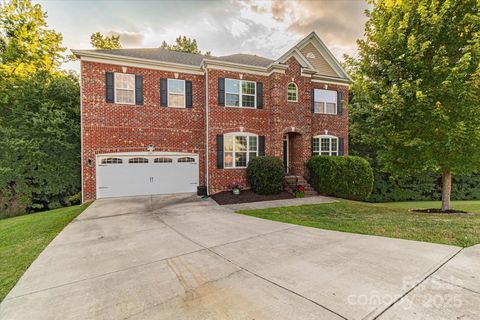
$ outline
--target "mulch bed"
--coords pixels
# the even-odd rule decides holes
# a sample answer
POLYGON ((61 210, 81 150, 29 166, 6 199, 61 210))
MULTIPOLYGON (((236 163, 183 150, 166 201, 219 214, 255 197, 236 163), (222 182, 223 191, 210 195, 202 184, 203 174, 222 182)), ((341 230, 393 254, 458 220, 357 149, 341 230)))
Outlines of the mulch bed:
POLYGON ((254 202, 265 201, 287 199, 291 199, 295 196, 285 191, 280 192, 282 193, 271 195, 259 195, 250 190, 244 190, 239 195, 235 195, 230 191, 226 191, 215 194, 210 197, 221 205, 225 205, 234 204, 254 202))
POLYGON ((443 211, 440 209, 434 208, 430 208, 432 209, 414 209, 411 211, 418 213, 438 214, 453 215, 471 215, 471 213, 459 210, 449 210, 443 211))

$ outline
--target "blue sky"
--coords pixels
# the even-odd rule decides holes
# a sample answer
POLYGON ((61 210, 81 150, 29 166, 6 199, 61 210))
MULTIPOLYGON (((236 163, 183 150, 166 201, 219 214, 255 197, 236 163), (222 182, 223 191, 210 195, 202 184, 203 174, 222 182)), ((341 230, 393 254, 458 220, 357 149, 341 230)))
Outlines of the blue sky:
MULTIPOLYGON (((245 1, 230 0, 222 1, 199 0, 195 1, 182 0, 172 1, 69 1, 37 0, 48 14, 47 22, 53 28, 63 34, 65 46, 70 49, 86 49, 91 48, 89 40, 91 33, 99 31, 105 34, 119 34, 123 47, 158 47, 163 40, 172 43, 178 35, 185 35, 196 39, 202 51, 211 51, 213 55, 222 55, 236 53, 252 53, 271 58, 276 58, 313 30, 317 33, 339 59, 345 54, 356 54, 356 39, 362 37, 366 18, 363 11, 368 7, 363 0, 298 0, 286 1, 282 0, 264 1, 249 0, 245 1)), ((78 61, 64 67, 78 70, 78 61)))

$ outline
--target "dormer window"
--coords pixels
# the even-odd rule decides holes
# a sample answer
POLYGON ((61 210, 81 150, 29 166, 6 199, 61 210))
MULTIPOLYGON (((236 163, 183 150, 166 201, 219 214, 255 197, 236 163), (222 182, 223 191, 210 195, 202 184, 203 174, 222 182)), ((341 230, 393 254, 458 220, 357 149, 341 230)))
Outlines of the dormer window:
POLYGON ((287 101, 290 102, 297 102, 298 100, 298 92, 296 84, 292 82, 288 84, 287 93, 287 101))

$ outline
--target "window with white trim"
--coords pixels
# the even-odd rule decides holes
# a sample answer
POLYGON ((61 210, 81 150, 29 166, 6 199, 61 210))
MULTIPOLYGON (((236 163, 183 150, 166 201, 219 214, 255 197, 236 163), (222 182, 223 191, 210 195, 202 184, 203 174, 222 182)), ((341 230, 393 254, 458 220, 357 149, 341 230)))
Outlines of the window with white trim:
POLYGON ((168 79, 168 106, 170 107, 185 108, 185 82, 184 80, 172 79, 168 79))
POLYGON ((297 94, 298 92, 296 84, 292 82, 293 83, 289 83, 287 89, 287 101, 290 102, 297 102, 298 100, 298 96, 297 94))
POLYGON ((173 161, 173 159, 168 157, 159 157, 154 159, 154 163, 172 163, 173 161))
POLYGON ((313 137, 313 154, 316 155, 322 155, 337 156, 338 154, 338 137, 330 135, 319 135, 321 136, 317 136, 313 137))
POLYGON ((115 103, 122 104, 135 104, 135 75, 133 74, 118 73, 114 73, 115 95, 115 103))
POLYGON ((180 163, 191 163, 195 162, 195 159, 191 157, 180 157, 182 158, 178 158, 177 162, 180 163))
POLYGON ((130 164, 140 164, 147 163, 149 162, 147 158, 142 158, 138 157, 136 158, 130 158, 129 161, 130 164))
POLYGON ((258 155, 258 135, 248 134, 237 133, 233 134, 228 134, 224 135, 224 168, 243 168, 247 167, 249 161, 258 155))
POLYGON ((225 79, 225 106, 235 107, 254 108, 256 107, 256 84, 254 81, 250 81, 233 79, 225 79))
POLYGON ((121 158, 104 158, 101 160, 101 164, 122 164, 122 162, 123 162, 121 158))
POLYGON ((314 89, 314 113, 331 114, 337 114, 337 92, 332 90, 314 89))

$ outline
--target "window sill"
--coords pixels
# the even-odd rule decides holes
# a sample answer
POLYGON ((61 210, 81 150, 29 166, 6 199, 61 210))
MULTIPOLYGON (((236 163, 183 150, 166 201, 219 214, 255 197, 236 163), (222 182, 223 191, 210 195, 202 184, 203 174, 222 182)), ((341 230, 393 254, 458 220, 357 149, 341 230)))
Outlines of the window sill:
POLYGON ((314 114, 321 115, 326 115, 333 116, 340 115, 342 114, 334 113, 326 113, 314 112, 314 114))
MULTIPOLYGON (((257 107, 248 107, 232 106, 220 106, 218 107, 225 108, 237 109, 250 110, 259 110, 257 107)), ((260 109, 260 111, 261 110, 263 109, 260 109)))

